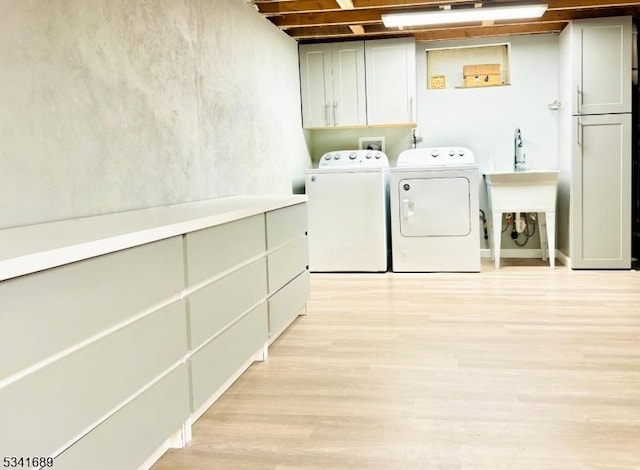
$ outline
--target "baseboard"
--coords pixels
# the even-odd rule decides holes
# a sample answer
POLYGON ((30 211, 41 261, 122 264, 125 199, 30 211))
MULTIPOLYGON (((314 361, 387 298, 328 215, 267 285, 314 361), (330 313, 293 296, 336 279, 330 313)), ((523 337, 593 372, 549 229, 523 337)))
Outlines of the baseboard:
POLYGON ((558 250, 556 250, 556 259, 562 264, 567 267, 571 267, 571 261, 570 257, 566 255, 562 252, 558 250))
MULTIPOLYGON (((542 258, 542 252, 540 248, 536 249, 500 249, 500 258, 542 258)), ((491 258, 491 249, 481 249, 481 258, 491 258)))
MULTIPOLYGON (((542 254, 541 249, 502 249, 500 254, 501 258, 520 258, 525 259, 538 258, 542 259, 542 254)), ((570 267, 571 263, 570 257, 558 250, 556 250, 556 258, 563 266, 570 267)), ((481 249, 481 258, 491 258, 491 249, 481 249)))

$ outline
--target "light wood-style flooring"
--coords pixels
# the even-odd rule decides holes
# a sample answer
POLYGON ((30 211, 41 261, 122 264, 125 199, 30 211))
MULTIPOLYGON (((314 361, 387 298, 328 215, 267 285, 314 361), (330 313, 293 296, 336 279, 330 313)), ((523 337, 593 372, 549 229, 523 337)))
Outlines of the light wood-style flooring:
POLYGON ((271 347, 269 361, 255 364, 193 425, 193 441, 184 449, 168 451, 153 468, 157 470, 204 469, 584 469, 640 469, 640 273, 636 271, 572 271, 562 266, 552 269, 537 260, 506 260, 497 272, 487 259, 480 274, 312 274, 312 293, 307 316, 299 318, 271 347))

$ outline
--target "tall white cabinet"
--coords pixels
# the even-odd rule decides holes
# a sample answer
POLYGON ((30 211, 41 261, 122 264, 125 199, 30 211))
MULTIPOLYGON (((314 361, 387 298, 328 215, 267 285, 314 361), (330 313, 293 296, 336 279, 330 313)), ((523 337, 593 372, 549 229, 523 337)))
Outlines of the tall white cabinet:
POLYGON ((559 190, 559 224, 562 234, 568 232, 570 236, 559 239, 558 247, 571 258, 571 267, 578 269, 629 269, 631 262, 631 46, 632 25, 631 16, 574 21, 560 34, 560 97, 563 104, 559 122, 559 157, 562 174, 559 190))
POLYGON ((338 43, 299 45, 303 126, 308 129, 344 127, 399 125, 412 125, 416 120, 415 41, 412 37, 382 40, 342 42, 338 43))

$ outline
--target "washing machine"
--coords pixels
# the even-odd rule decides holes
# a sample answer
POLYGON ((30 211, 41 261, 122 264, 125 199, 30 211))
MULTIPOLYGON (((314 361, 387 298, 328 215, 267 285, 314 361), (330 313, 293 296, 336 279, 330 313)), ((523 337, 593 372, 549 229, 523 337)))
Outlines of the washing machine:
POLYGON ((306 176, 306 191, 308 198, 308 219, 309 269, 313 272, 385 272, 388 268, 388 234, 389 230, 388 191, 389 165, 388 157, 382 152, 369 150, 345 150, 330 152, 322 156, 316 169, 308 170, 306 176))
POLYGON ((392 271, 397 272, 480 272, 479 199, 479 169, 471 149, 460 147, 415 148, 402 152, 398 157, 397 166, 391 169, 390 176, 391 228, 392 248, 392 271))

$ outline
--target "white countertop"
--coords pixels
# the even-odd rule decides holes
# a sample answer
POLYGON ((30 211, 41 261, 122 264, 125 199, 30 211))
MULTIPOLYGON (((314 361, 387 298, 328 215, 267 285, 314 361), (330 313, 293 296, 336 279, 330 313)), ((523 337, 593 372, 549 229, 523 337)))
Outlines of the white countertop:
POLYGON ((0 230, 0 281, 147 243, 221 224, 306 201, 308 197, 301 195, 268 195, 264 196, 238 196, 95 216, 0 230))

